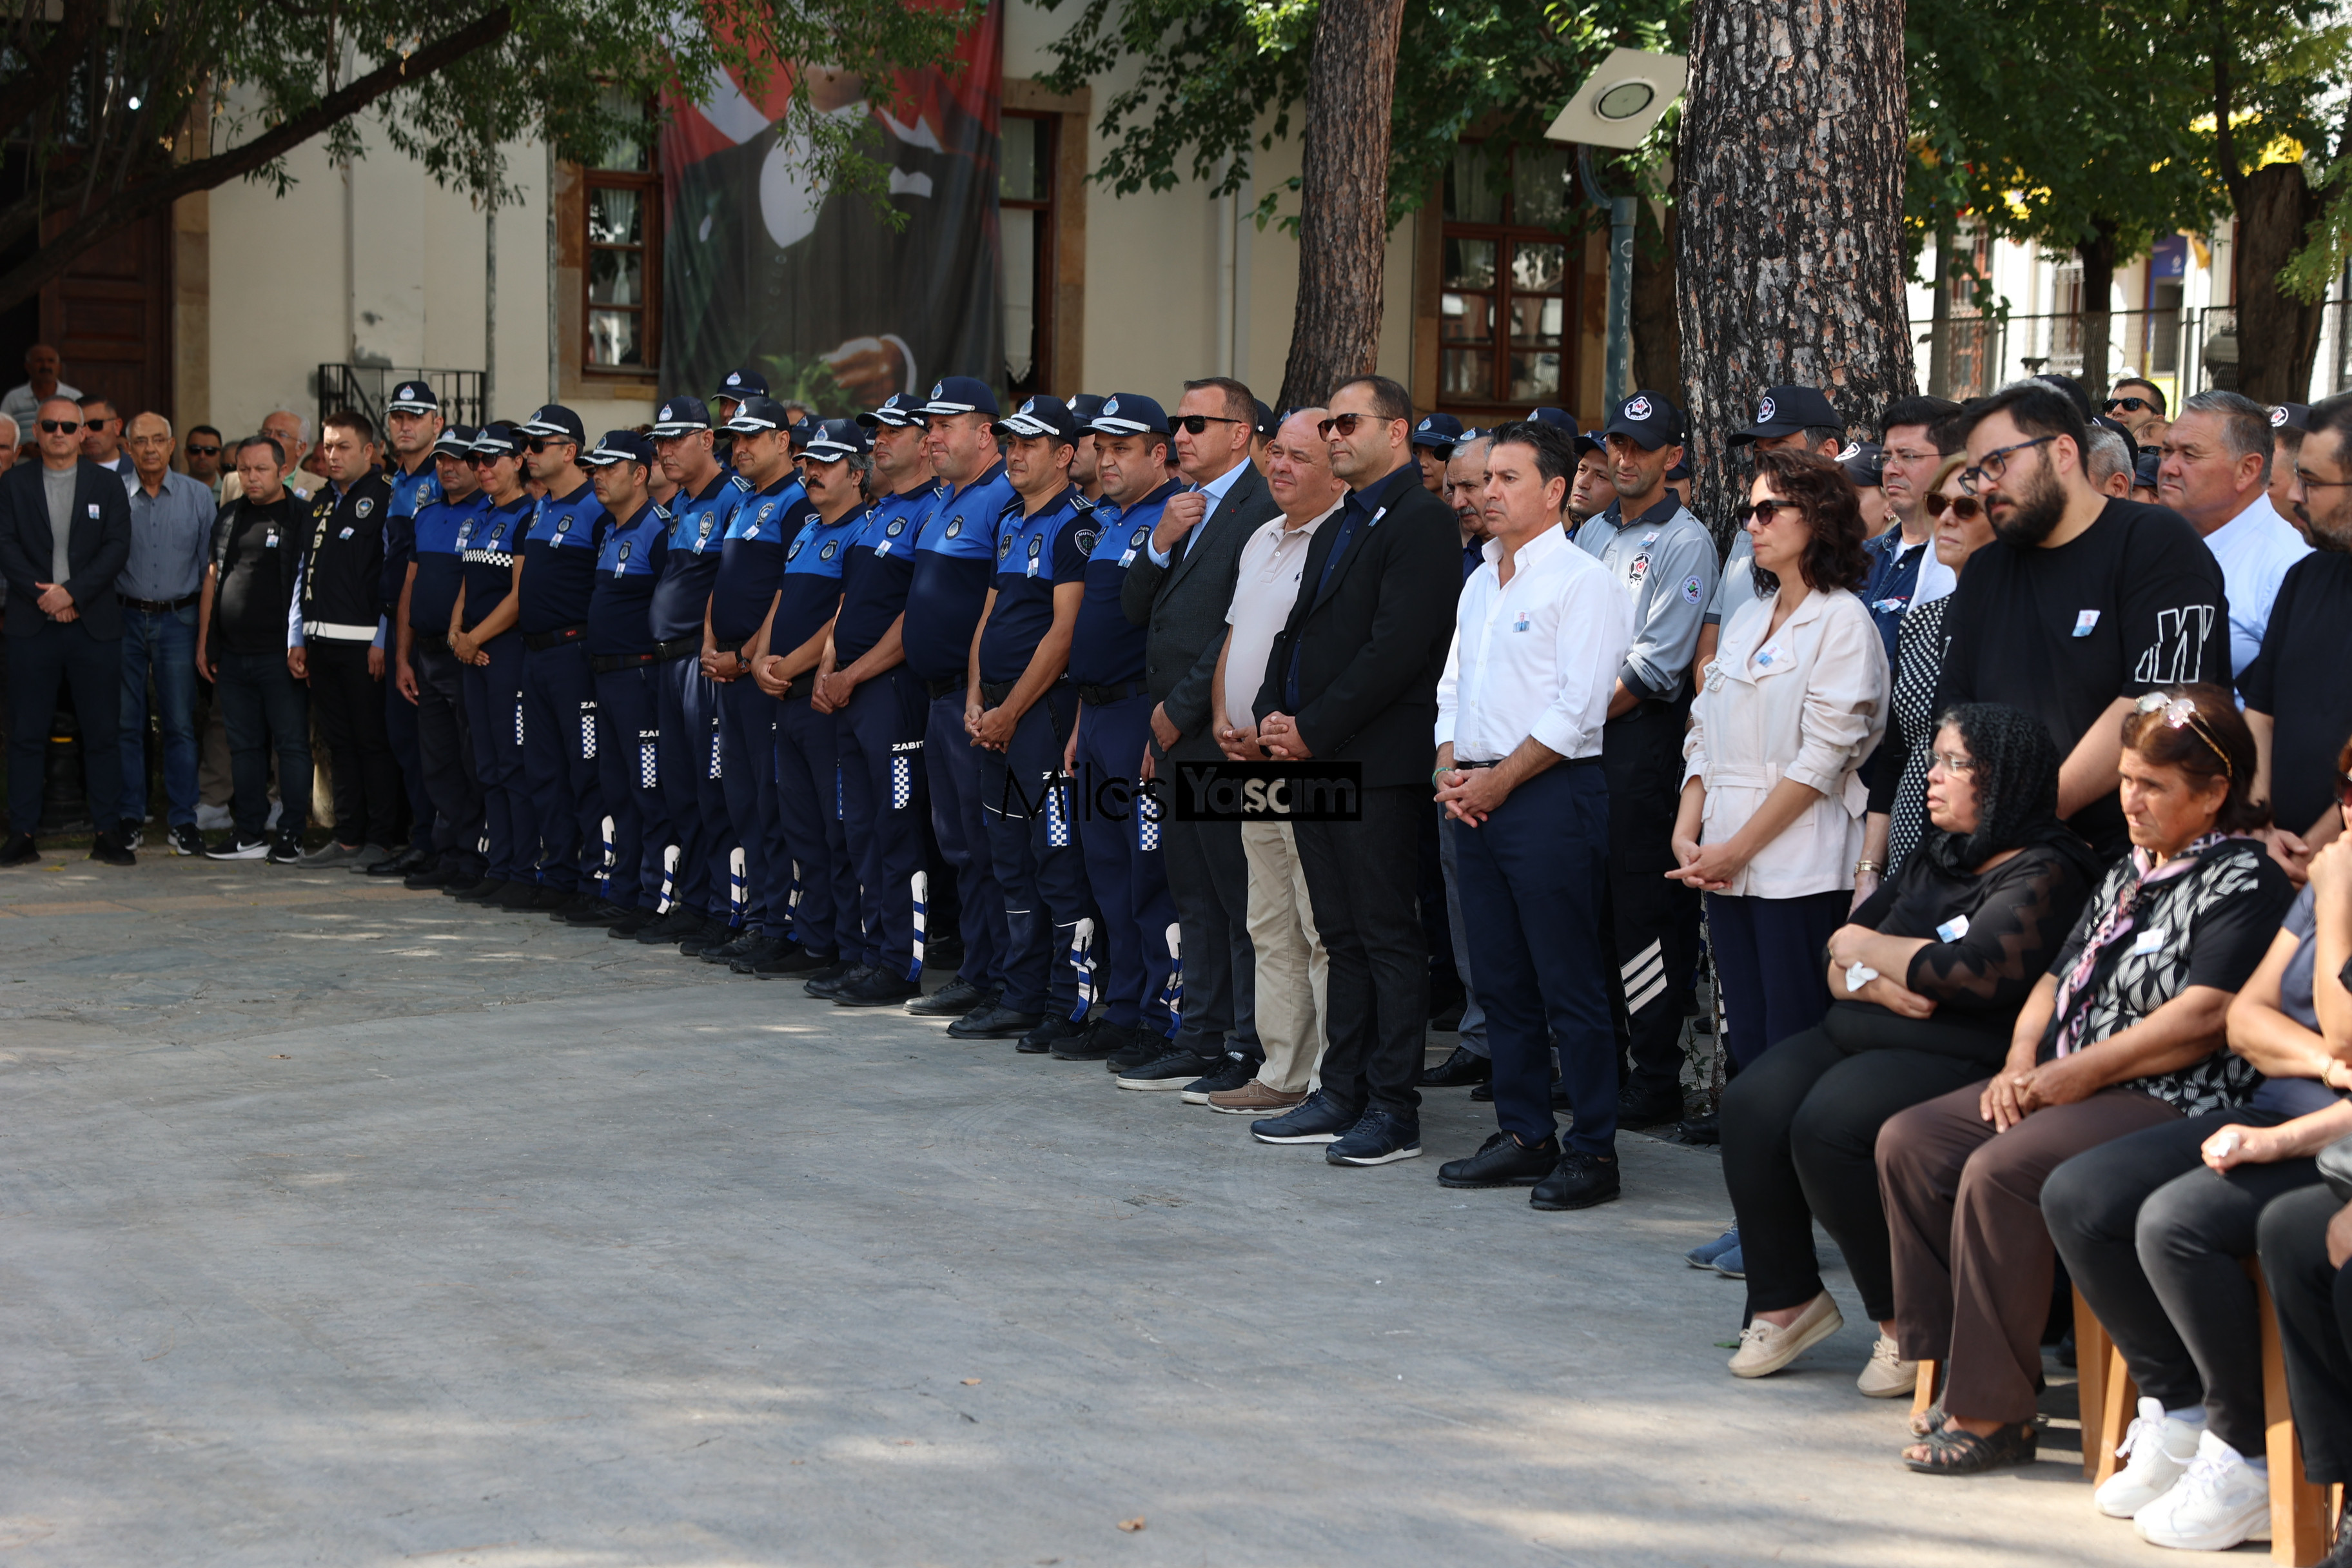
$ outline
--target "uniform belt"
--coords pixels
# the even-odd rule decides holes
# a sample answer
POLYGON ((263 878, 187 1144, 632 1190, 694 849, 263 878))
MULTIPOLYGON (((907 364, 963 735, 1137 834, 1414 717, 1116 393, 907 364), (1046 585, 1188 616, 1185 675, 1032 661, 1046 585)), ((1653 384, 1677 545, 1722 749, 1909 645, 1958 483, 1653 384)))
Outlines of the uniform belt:
POLYGON ((814 672, 811 670, 787 682, 779 700, 794 700, 805 698, 812 694, 815 681, 814 672))
POLYGON ((949 678, 936 680, 925 679, 923 683, 927 697, 930 700, 935 700, 964 689, 968 684, 963 678, 949 678))
POLYGON ((306 637, 339 641, 373 642, 377 633, 375 625, 360 625, 309 620, 302 624, 306 637))
POLYGON ((669 662, 699 651, 701 644, 700 634, 698 632, 657 644, 653 651, 654 662, 669 662))
POLYGON ((1000 706, 1017 686, 1017 681, 992 683, 982 681, 979 687, 984 707, 992 709, 1000 706))
POLYGON ((649 666, 659 661, 661 657, 656 653, 647 653, 592 657, 592 669, 593 673, 602 674, 649 666))
POLYGON ((410 627, 412 649, 445 650, 447 646, 447 636, 445 629, 431 629, 416 626, 412 624, 410 627))
POLYGON ((541 633, 525 635, 523 640, 528 651, 542 651, 582 639, 587 635, 587 626, 583 623, 541 633))
POLYGON ((1078 684, 1076 689, 1081 701, 1092 706, 1105 706, 1134 697, 1147 694, 1148 689, 1143 681, 1131 681, 1107 685, 1078 684))
POLYGON ((730 639, 715 639, 714 644, 714 651, 724 654, 739 654, 750 638, 745 637, 730 639))
POLYGON ((174 600, 166 602, 142 599, 118 594, 118 602, 123 607, 149 614, 171 613, 196 603, 199 597, 198 593, 191 593, 174 600))

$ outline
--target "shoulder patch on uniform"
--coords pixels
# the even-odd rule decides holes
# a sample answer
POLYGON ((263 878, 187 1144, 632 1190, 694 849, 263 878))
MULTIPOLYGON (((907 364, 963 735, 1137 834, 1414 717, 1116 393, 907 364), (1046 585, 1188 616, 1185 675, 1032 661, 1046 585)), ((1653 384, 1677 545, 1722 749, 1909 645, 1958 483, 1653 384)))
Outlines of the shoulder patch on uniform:
POLYGON ((1690 574, 1680 587, 1681 596, 1687 605, 1697 605, 1702 600, 1702 581, 1698 574, 1690 574))
POLYGON ((733 474, 730 476, 730 483, 738 490, 746 493, 750 493, 753 488, 740 474, 733 474))
POLYGON ((1091 555, 1098 540, 1098 532, 1095 529, 1081 529, 1076 531, 1076 540, 1082 552, 1091 555))

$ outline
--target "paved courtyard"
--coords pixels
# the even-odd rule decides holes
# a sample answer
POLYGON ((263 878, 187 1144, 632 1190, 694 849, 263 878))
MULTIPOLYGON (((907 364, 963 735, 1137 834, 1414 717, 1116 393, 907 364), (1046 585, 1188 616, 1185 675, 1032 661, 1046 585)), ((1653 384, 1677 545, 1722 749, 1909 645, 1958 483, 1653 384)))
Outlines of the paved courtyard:
POLYGON ((654 950, 327 872, 142 858, 131 872, 62 858, 0 877, 0 1564, 1958 1564, 2166 1562, 2088 1506, 2064 1383, 2040 1466, 1959 1482, 1913 1477, 1895 1461, 1903 1409, 1853 1392, 1872 1333, 1839 1277, 1850 1328, 1779 1379, 1739 1384, 1721 1368, 1739 1321, 1739 1286, 1679 1259, 1727 1217, 1712 1153, 1629 1136, 1626 1200, 1580 1215, 1537 1215, 1518 1194, 1443 1191, 1436 1163, 1473 1150, 1492 1123, 1457 1090, 1424 1109, 1426 1159, 1368 1172, 1249 1142, 1243 1121, 1112 1087, 1101 1069, 950 1041, 940 1024, 834 1008, 654 950))

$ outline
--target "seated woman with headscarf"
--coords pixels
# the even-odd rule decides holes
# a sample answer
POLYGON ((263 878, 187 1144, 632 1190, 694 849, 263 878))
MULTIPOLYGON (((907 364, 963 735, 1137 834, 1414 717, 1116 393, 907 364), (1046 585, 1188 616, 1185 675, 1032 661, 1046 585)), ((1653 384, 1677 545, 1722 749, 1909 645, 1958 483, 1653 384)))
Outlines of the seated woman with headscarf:
POLYGON ((2004 1058, 2017 1014, 2075 921, 2099 869, 2090 848, 2056 817, 2060 756, 2044 725, 2008 706, 1971 703, 1948 711, 1933 734, 1923 847, 1832 935, 1827 952, 1833 1004, 1821 1025, 1789 1038, 1748 1066, 1726 1088, 1720 1114, 1724 1170, 1742 1238, 1750 1322, 1728 1367, 1738 1376, 1775 1373, 1843 1323, 1819 1275, 1811 1226, 1817 1216, 1843 1252, 1866 1311, 1883 1330, 1859 1383, 1864 1394, 1887 1398, 1911 1392, 1916 1368, 1898 1356, 1892 1338, 1893 1281, 1874 1152, 1880 1127, 1891 1114, 1980 1079, 2004 1058))
POLYGON ((2245 1101, 2259 1074, 2223 1047, 2230 1001, 2258 965, 2293 895, 2284 873, 2252 833, 2268 821, 2251 792, 2257 760, 2253 740, 2228 689, 2200 685, 2149 691, 2123 720, 2119 795, 2134 847, 2101 879, 2071 934, 2018 1016, 2006 1063, 1990 1078, 1892 1116, 1878 1134, 1877 1163, 1894 1260, 1895 1337, 1904 1357, 1948 1364, 1941 1415, 1904 1456, 1912 1469, 1940 1475, 1968 1474, 2033 1459, 2041 1334, 2050 1311, 2055 1255, 2039 1203, 2044 1181, 2064 1161, 2116 1138, 2245 1101))

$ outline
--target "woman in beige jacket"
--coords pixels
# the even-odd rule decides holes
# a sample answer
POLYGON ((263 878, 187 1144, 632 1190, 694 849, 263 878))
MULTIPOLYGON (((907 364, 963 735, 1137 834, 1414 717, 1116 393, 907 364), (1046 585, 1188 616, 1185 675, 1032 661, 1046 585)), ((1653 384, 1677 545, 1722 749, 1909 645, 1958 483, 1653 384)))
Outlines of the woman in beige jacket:
POLYGON ((1674 844, 1679 868, 1668 874, 1706 892, 1709 940, 1734 1060, 1744 1067, 1779 1040, 1819 1023, 1830 1005, 1822 952, 1851 905, 1855 861, 1862 849, 1868 795, 1856 772, 1878 743, 1886 725, 1889 675, 1883 643, 1856 593, 1867 575, 1861 512, 1853 485, 1833 463, 1802 451, 1761 451, 1744 522, 1753 542, 1760 597, 1734 615, 1694 704, 1685 751, 1686 768, 1674 844))

